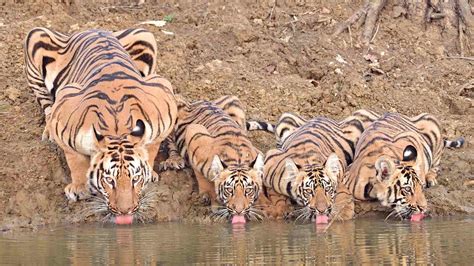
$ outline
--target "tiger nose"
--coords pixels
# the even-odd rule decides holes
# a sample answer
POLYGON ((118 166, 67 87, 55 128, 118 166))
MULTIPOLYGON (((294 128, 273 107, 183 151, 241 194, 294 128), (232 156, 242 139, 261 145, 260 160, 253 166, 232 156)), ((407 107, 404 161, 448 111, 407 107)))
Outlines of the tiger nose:
POLYGON ((242 213, 244 209, 244 205, 242 204, 234 204, 233 203, 232 208, 237 214, 241 214, 242 213))
POLYGON ((117 209, 120 214, 131 214, 133 211, 135 207, 135 205, 132 199, 129 199, 119 198, 117 202, 117 209))
POLYGON ((131 214, 133 211, 134 207, 132 206, 122 207, 118 206, 118 210, 120 213, 121 214, 131 214))
POLYGON ((313 201, 316 208, 319 212, 319 213, 323 213, 326 212, 329 206, 329 205, 323 191, 317 190, 312 200, 313 201))
POLYGON ((319 212, 320 213, 325 213, 327 211, 328 207, 329 206, 325 203, 322 203, 320 202, 316 204, 316 208, 319 212))

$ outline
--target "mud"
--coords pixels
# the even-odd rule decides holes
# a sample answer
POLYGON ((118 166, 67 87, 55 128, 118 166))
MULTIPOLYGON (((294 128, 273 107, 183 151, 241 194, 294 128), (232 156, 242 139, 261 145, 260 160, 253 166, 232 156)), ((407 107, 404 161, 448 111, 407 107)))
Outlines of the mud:
MULTIPOLYGON (((84 217, 85 202, 68 203, 63 194, 64 186, 69 182, 68 171, 60 152, 53 144, 39 141, 44 126, 40 109, 29 90, 25 79, 22 44, 27 32, 35 26, 45 26, 66 33, 92 28, 115 30, 138 26, 139 22, 173 17, 172 21, 162 28, 149 25, 139 25, 153 31, 158 41, 158 73, 169 79, 179 93, 192 99, 213 99, 226 94, 238 95, 246 107, 248 118, 275 121, 282 112, 293 111, 308 117, 323 115, 339 119, 360 108, 369 108, 380 112, 395 111, 410 115, 428 112, 434 114, 441 120, 445 137, 465 136, 466 144, 462 150, 446 150, 442 160, 438 186, 427 190, 432 215, 474 214, 474 190, 464 184, 473 179, 474 150, 471 144, 474 127, 473 89, 474 61, 446 58, 438 27, 423 28, 418 22, 401 18, 391 18, 389 7, 383 11, 379 30, 369 51, 357 42, 358 30, 332 38, 336 23, 349 17, 357 5, 339 1, 321 1, 277 4, 273 1, 253 1, 234 3, 222 2, 170 1, 133 8, 123 5, 87 4, 68 6, 47 1, 31 4, 26 1, 8 1, 0 5, 0 123, 2 127, 0 138, 1 167, 0 172, 0 230, 7 231, 21 228, 34 229, 45 224, 96 222, 98 217, 84 217), (161 29, 174 34, 165 34, 161 29)), ((178 220, 207 222, 208 208, 200 203, 194 182, 188 171, 167 171, 157 185, 160 195, 156 213, 151 214, 156 221, 178 220)), ((263 132, 251 135, 258 147, 264 152, 275 144, 263 132)), ((360 215, 370 214, 375 204, 360 204, 357 209, 360 215)))

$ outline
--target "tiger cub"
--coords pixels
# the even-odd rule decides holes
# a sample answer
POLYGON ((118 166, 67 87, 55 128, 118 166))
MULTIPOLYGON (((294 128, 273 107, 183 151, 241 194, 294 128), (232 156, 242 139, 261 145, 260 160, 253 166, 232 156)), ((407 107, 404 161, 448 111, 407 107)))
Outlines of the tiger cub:
POLYGON ((282 194, 296 202, 301 207, 290 215, 295 216, 297 220, 316 220, 317 224, 327 222, 332 212, 338 184, 342 179, 346 167, 351 164, 354 154, 354 148, 359 137, 367 125, 376 118, 374 114, 365 110, 359 110, 350 117, 340 122, 324 117, 317 117, 307 121, 298 115, 286 113, 281 116, 274 130, 278 141, 277 149, 273 149, 267 152, 264 167, 264 185, 278 193, 282 194))
POLYGON ((199 101, 188 103, 181 99, 178 105, 178 117, 175 129, 175 139, 176 147, 169 145, 170 158, 162 164, 162 168, 179 168, 184 165, 176 161, 178 152, 193 169, 199 186, 199 193, 208 195, 213 206, 219 201, 222 205, 214 214, 220 219, 232 219, 232 222, 244 222, 250 219, 260 219, 261 217, 257 210, 253 208, 262 188, 263 156, 259 150, 253 146, 247 135, 245 114, 241 103, 235 96, 225 96, 213 101, 199 101))
POLYGON ((154 161, 160 142, 166 138, 173 129, 177 114, 177 108, 172 88, 169 82, 155 74, 157 45, 152 33, 142 29, 130 29, 118 32, 112 32, 100 30, 89 30, 68 36, 45 28, 35 28, 28 33, 25 43, 25 58, 28 83, 45 115, 46 123, 43 138, 53 140, 63 149, 71 174, 72 182, 65 187, 66 197, 73 201, 87 197, 90 192, 101 195, 103 199, 97 209, 108 213, 110 217, 127 215, 122 221, 130 223, 134 215, 141 217, 141 204, 146 199, 144 190, 149 182, 157 178, 153 170, 154 161))
POLYGON ((379 200, 383 206, 390 206, 394 208, 390 215, 396 215, 402 218, 420 219, 427 210, 427 203, 424 193, 424 187, 429 187, 437 184, 436 179, 442 152, 445 147, 458 148, 462 146, 464 142, 463 137, 455 141, 442 140, 439 121, 434 116, 425 113, 411 118, 397 113, 386 113, 379 119, 373 122, 362 134, 356 146, 354 161, 346 173, 343 182, 356 200, 379 200))

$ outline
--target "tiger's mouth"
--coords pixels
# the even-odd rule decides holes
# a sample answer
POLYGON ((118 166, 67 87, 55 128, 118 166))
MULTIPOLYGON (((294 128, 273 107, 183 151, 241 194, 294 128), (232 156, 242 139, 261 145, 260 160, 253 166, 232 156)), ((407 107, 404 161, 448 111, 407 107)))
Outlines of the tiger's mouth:
POLYGON ((211 216, 214 220, 219 221, 224 221, 233 222, 235 218, 236 219, 239 219, 240 223, 241 222, 243 218, 245 221, 262 221, 264 217, 264 215, 262 211, 261 210, 251 206, 245 209, 239 213, 233 209, 227 206, 219 206, 217 209, 212 212, 211 216))
POLYGON ((129 220, 145 223, 153 221, 153 220, 156 215, 156 204, 158 201, 158 192, 155 186, 149 186, 142 190, 138 197, 138 202, 131 211, 124 213, 117 210, 117 208, 111 207, 108 198, 104 195, 93 195, 87 202, 87 206, 83 212, 84 218, 95 215, 101 217, 101 221, 105 223, 112 223, 121 224, 121 222, 129 225, 129 220))
POLYGON ((296 222, 307 222, 326 223, 331 219, 330 216, 332 212, 332 207, 328 207, 325 211, 320 211, 315 208, 309 206, 305 206, 294 210, 287 215, 287 218, 291 219, 295 219, 296 222))
POLYGON ((427 216, 427 211, 419 207, 406 205, 407 206, 399 206, 395 205, 393 209, 387 216, 385 220, 389 219, 391 217, 397 217, 402 220, 408 220, 408 219, 412 220, 416 220, 418 221, 422 219, 427 216))

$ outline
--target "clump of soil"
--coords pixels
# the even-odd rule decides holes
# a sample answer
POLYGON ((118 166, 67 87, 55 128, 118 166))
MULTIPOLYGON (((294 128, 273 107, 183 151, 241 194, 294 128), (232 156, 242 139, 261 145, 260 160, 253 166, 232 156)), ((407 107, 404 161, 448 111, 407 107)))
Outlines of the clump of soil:
MULTIPOLYGON (((37 26, 45 26, 66 33, 92 28, 116 30, 132 27, 145 27, 155 33, 158 43, 159 55, 158 73, 169 79, 178 92, 191 99, 212 99, 228 94, 237 95, 246 106, 248 118, 275 121, 282 112, 289 111, 296 112, 308 118, 321 115, 339 119, 360 108, 368 108, 379 112, 396 111, 409 115, 430 112, 441 120, 446 138, 465 136, 467 145, 461 150, 446 150, 442 159, 439 186, 426 190, 433 215, 447 215, 461 213, 474 213, 474 190, 465 184, 473 180, 474 150, 470 144, 474 130, 474 110, 472 102, 474 83, 474 62, 466 59, 446 59, 443 42, 437 26, 422 27, 415 21, 388 16, 390 4, 381 13, 379 29, 368 49, 355 38, 355 32, 333 35, 338 23, 344 21, 354 12, 352 4, 338 4, 327 1, 294 4, 265 1, 257 3, 187 3, 180 1, 138 6, 87 4, 69 6, 49 1, 34 3, 0 3, 0 110, 2 166, 0 170, 0 229, 25 228, 34 229, 41 225, 58 223, 95 222, 100 219, 93 217, 84 218, 85 202, 68 203, 63 194, 64 186, 69 182, 68 171, 60 152, 53 144, 40 141, 44 124, 40 110, 28 88, 24 73, 23 42, 27 32, 37 26), (163 28, 138 23, 149 20, 163 19, 166 15, 170 22, 163 28)), ((151 214, 156 221, 185 219, 191 221, 207 221, 208 208, 200 203, 190 171, 167 171, 157 185, 160 197, 156 212, 151 214)), ((254 133, 251 139, 264 152, 276 144, 263 133, 254 133)), ((362 214, 375 209, 371 204, 362 204, 356 209, 362 214)))

